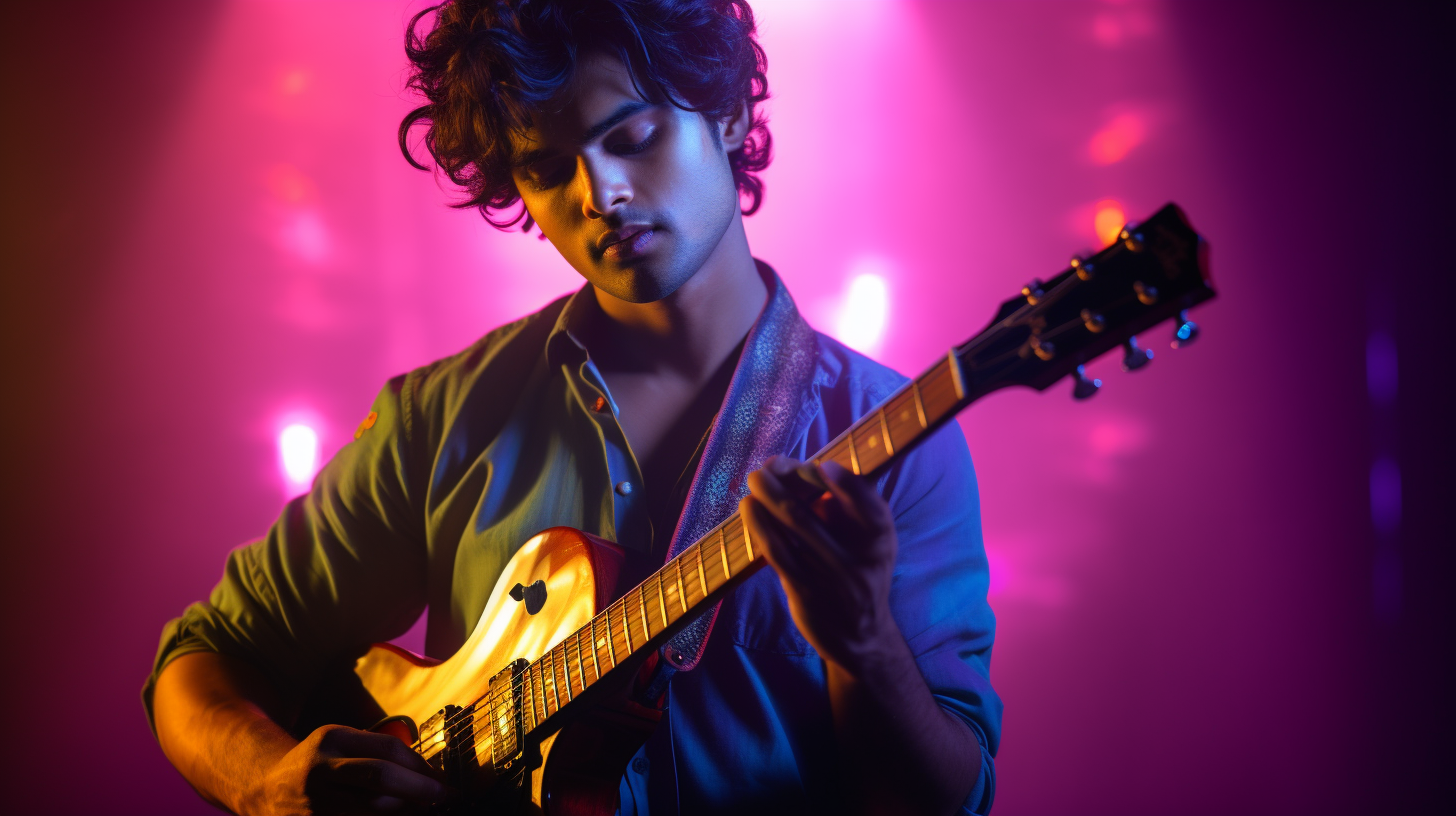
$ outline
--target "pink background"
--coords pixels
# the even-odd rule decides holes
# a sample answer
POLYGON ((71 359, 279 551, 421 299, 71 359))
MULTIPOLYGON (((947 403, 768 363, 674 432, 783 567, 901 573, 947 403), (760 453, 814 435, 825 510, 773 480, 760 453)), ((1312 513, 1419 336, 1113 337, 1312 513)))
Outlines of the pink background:
MULTIPOLYGON (((1219 300, 1195 313, 1205 337, 1187 350, 1169 350, 1167 326, 1144 337, 1158 355, 1149 370, 1125 376, 1109 358, 1091 367, 1107 386, 1092 402, 1074 405, 1067 391, 998 393, 962 416, 979 477, 998 631, 992 678, 1006 702, 996 813, 1341 813, 1426 810, 1451 799, 1450 459, 1450 367, 1427 304, 1450 305, 1451 159, 1451 16, 1374 3, 1359 9, 1161 2, 759 2, 776 150, 763 210, 747 222, 754 253, 777 268, 812 324, 832 333, 851 278, 871 270, 886 280, 889 310, 876 357, 909 374, 981 328, 1001 300, 1096 242, 1095 211, 1114 203, 1134 218, 1175 199, 1211 242, 1219 300)), ((484 332, 580 285, 548 243, 491 229, 398 155, 392 134, 404 111, 403 0, 46 5, 7 25, 5 351, 7 374, 3 620, 12 728, 4 766, 8 812, 206 813, 148 735, 137 696, 163 623, 216 582, 226 550, 265 531, 290 491, 279 471, 278 431, 297 420, 317 429, 325 456, 344 444, 384 379, 459 349, 484 332)))

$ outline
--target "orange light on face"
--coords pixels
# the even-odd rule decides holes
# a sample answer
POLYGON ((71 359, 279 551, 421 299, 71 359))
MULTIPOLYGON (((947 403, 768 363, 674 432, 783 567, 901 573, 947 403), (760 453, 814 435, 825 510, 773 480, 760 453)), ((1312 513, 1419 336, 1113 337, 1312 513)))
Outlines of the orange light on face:
POLYGON ((1146 134, 1146 128, 1142 117, 1134 114, 1122 114, 1115 117, 1102 128, 1094 134, 1088 145, 1088 152, 1091 159, 1097 165, 1104 166, 1116 163, 1124 159, 1130 151, 1142 143, 1146 134))
POLYGON ((1095 206, 1094 223, 1094 229, 1101 246, 1108 246, 1116 241, 1120 232, 1126 223, 1126 216, 1122 205, 1115 200, 1107 199, 1098 202, 1095 206))

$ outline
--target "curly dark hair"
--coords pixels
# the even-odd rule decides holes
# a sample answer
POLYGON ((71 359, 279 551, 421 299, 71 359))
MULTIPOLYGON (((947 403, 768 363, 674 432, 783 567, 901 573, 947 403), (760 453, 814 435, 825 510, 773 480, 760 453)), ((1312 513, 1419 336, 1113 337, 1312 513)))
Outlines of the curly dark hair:
POLYGON ((770 164, 772 143, 765 116, 755 108, 768 98, 765 53, 756 40, 754 16, 746 0, 448 0, 414 15, 407 29, 406 52, 412 64, 408 86, 427 100, 403 119, 398 132, 400 148, 411 165, 428 171, 412 154, 407 140, 415 125, 427 125, 423 141, 438 168, 470 197, 451 206, 478 208, 485 220, 501 230, 517 225, 528 232, 533 222, 524 207, 509 217, 500 213, 520 201, 512 175, 512 135, 529 129, 532 111, 550 100, 573 78, 578 57, 594 50, 614 54, 626 65, 640 94, 655 105, 667 102, 716 122, 727 119, 747 103, 752 127, 741 148, 728 155, 745 216, 758 211, 765 191, 758 174, 770 164), (433 14, 432 26, 421 36, 421 20, 433 14))

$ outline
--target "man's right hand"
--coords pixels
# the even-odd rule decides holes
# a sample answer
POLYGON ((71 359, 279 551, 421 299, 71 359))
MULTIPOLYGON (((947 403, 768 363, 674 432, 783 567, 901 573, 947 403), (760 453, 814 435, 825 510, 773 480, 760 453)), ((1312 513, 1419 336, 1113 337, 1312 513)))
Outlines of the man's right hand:
POLYGON ((298 742, 274 718, 278 709, 275 693, 259 671, 248 663, 219 654, 200 652, 177 657, 159 676, 154 695, 155 726, 163 751, 187 780, 205 799, 230 811, 249 816, 423 812, 430 804, 446 800, 450 792, 424 760, 397 737, 339 726, 323 726, 298 742))
POLYGON ((319 728, 285 754, 257 784, 247 810, 259 814, 397 813, 423 811, 431 804, 445 801, 449 789, 437 779, 438 774, 421 756, 393 736, 333 725, 319 728))

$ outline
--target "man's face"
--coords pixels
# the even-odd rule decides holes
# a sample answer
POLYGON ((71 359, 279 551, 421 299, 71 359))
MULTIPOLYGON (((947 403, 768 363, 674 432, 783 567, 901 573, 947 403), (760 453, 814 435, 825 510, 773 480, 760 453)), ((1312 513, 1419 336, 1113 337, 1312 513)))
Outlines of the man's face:
POLYGON ((537 113, 530 132, 513 140, 517 162, 513 178, 526 207, 540 229, 572 266, 594 286, 617 298, 636 303, 654 302, 672 294, 707 262, 738 213, 738 197, 727 155, 736 146, 731 129, 725 141, 721 126, 669 104, 650 104, 638 93, 619 59, 592 54, 580 62, 577 76, 560 101, 537 113))

